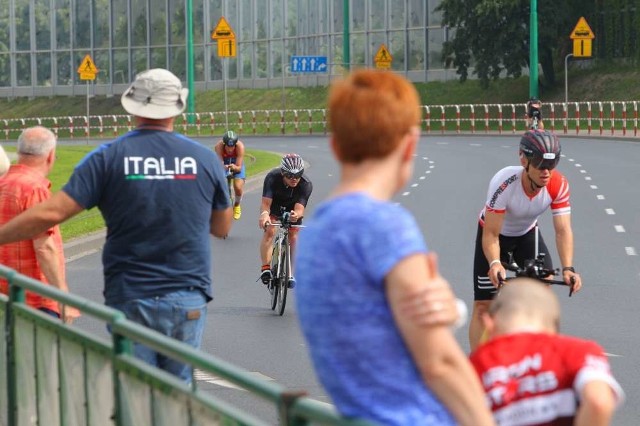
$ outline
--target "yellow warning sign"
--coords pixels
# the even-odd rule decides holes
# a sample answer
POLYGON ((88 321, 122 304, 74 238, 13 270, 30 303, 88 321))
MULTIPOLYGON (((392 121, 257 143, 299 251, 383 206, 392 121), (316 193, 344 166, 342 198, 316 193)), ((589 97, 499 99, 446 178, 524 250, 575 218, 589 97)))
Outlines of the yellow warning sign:
POLYGON ((87 54, 82 61, 80 65, 77 70, 80 75, 80 80, 95 80, 96 76, 99 71, 95 65, 94 62, 89 54, 87 54))
POLYGON ((229 24, 224 17, 221 17, 218 22, 215 28, 211 34, 211 39, 216 40, 223 40, 236 39, 235 34, 229 24))
POLYGON ((571 39, 594 39, 595 35, 584 17, 580 17, 575 27, 571 33, 570 36, 571 39))
POLYGON ((235 38, 233 39, 220 39, 217 41, 218 49, 218 57, 236 57, 236 42, 235 38))
POLYGON ((391 67, 392 60, 393 60, 392 56, 385 45, 381 43, 381 45, 374 57, 374 61, 377 68, 387 69, 391 67))
POLYGON ((592 57, 592 39, 573 39, 573 57, 592 57))

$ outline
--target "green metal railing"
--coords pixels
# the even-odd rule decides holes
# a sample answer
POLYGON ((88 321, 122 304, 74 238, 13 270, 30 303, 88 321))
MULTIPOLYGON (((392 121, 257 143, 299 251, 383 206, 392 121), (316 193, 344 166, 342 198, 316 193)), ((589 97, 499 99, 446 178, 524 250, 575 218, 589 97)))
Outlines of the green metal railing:
POLYGON ((20 426, 25 425, 77 426, 94 425, 127 426, 131 425, 176 426, 240 425, 261 426, 268 423, 200 390, 195 379, 190 386, 169 374, 135 358, 132 353, 133 342, 142 343, 167 356, 189 364, 195 369, 220 377, 271 403, 277 411, 280 425, 334 425, 355 426, 369 423, 342 418, 327 405, 306 397, 302 393, 289 391, 279 384, 258 379, 238 367, 126 319, 123 313, 100 304, 46 285, 0 265, 0 273, 10 284, 9 296, 0 295, 0 326, 6 331, 5 339, 0 339, 0 425, 20 426), (99 339, 83 330, 69 326, 52 317, 25 305, 25 290, 76 308, 84 314, 100 320, 111 328, 112 341, 99 339))

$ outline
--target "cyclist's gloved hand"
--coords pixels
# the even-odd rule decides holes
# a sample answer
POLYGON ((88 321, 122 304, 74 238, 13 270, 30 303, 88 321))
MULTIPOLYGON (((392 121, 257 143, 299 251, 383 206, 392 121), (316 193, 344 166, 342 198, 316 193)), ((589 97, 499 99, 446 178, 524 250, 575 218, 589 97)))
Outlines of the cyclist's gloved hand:
POLYGON ((294 210, 293 209, 290 213, 289 218, 290 223, 294 223, 298 222, 299 218, 300 218, 294 210))

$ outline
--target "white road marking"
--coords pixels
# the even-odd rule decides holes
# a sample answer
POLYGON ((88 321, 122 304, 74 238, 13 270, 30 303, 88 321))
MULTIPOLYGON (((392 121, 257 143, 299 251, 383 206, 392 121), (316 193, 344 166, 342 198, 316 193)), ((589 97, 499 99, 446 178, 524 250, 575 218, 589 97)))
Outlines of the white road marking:
POLYGON ((478 147, 482 146, 482 144, 476 143, 471 143, 468 145, 473 146, 478 146, 478 147))
POLYGON ((615 211, 613 209, 609 208, 605 209, 605 212, 609 215, 615 215, 615 211))
POLYGON ((596 196, 598 200, 603 200, 605 199, 604 195, 598 195, 596 196))
POLYGON ((621 225, 615 225, 614 227, 616 231, 616 232, 621 233, 622 233, 626 232, 624 227, 621 225))
POLYGON ((414 188, 420 185, 417 183, 415 183, 410 186, 413 188, 414 188))
POLYGON ((603 353, 608 357, 624 357, 621 355, 614 354, 610 353, 605 353, 607 352, 603 353))
POLYGON ((427 179, 426 178, 426 176, 422 176, 418 179, 423 180, 427 179))
POLYGON ((433 165, 431 165, 430 168, 431 169, 435 168, 435 166, 433 165))
POLYGON ((402 195, 402 196, 406 196, 410 195, 410 192, 406 191, 408 192, 404 192, 402 195))
MULTIPOLYGON (((240 390, 244 390, 243 388, 233 383, 219 377, 197 369, 194 373, 195 380, 205 382, 223 387, 231 388, 240 390)), ((270 381, 274 381, 274 379, 261 373, 257 372, 249 372, 248 374, 258 379, 270 381)))
POLYGON ((586 170, 582 169, 581 168, 580 173, 586 174, 584 173, 587 173, 586 170))
POLYGON ((437 142, 438 145, 447 145, 450 143, 446 142, 437 142))
POLYGON ((576 161, 572 158, 568 159, 568 161, 572 162, 576 161))
POLYGON ((599 188, 595 185, 591 185, 591 187, 590 185, 591 189, 597 189, 599 188))
POLYGON ((627 255, 632 256, 636 256, 637 254, 637 253, 634 247, 625 247, 625 252, 626 250, 627 255))
POLYGON ((434 162, 435 161, 431 160, 430 159, 429 164, 434 164, 434 162))
POLYGON ((593 179, 591 177, 587 176, 585 178, 586 181, 590 181, 593 179))
POLYGON ((425 160, 428 160, 428 157, 421 157, 425 160))
POLYGON ((424 173, 429 174, 432 172, 429 170, 424 173))
POLYGON ((577 167, 581 167, 581 164, 577 163, 574 165, 577 167))

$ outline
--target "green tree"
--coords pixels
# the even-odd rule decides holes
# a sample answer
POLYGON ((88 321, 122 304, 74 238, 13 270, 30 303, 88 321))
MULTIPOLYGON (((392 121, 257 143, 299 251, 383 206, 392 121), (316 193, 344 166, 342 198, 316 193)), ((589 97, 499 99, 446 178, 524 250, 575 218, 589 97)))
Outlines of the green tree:
MULTIPOLYGON (((490 81, 499 78, 503 73, 508 76, 519 77, 524 68, 529 68, 529 45, 530 0, 443 0, 437 10, 443 13, 443 25, 456 29, 453 39, 445 42, 443 48, 443 60, 446 66, 455 66, 462 82, 469 77, 469 70, 472 66, 483 87, 488 87, 490 81)), ((594 8, 594 3, 571 0, 559 2, 554 0, 538 0, 538 41, 539 61, 542 67, 546 85, 554 85, 556 81, 554 62, 559 65, 570 47, 569 34, 580 16, 589 16, 594 8)))

